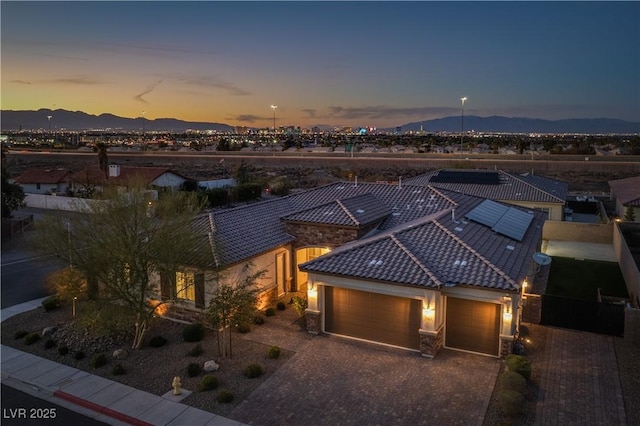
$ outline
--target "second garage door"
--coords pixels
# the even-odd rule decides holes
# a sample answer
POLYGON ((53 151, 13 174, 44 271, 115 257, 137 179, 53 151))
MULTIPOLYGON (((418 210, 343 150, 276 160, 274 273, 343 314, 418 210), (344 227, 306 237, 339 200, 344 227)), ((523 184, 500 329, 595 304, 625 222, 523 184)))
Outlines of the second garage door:
POLYGON ((333 287, 325 287, 325 332, 333 333, 414 349, 419 349, 419 333, 422 302, 418 300, 348 289, 333 287))
POLYGON ((447 297, 445 346, 449 347, 493 355, 498 355, 499 347, 500 305, 491 303, 447 297))

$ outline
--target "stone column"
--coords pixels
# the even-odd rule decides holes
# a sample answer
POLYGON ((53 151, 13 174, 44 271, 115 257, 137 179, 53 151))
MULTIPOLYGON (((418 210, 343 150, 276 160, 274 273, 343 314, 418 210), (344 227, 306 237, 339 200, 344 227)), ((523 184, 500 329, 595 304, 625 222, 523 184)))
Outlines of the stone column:
POLYGON ((319 334, 321 331, 321 312, 316 310, 307 309, 305 312, 307 331, 312 334, 319 334))
POLYGON ((444 327, 440 326, 439 328, 434 331, 422 330, 424 329, 419 330, 420 338, 420 351, 423 356, 431 358, 435 357, 441 348, 443 343, 442 342, 443 331, 444 327))

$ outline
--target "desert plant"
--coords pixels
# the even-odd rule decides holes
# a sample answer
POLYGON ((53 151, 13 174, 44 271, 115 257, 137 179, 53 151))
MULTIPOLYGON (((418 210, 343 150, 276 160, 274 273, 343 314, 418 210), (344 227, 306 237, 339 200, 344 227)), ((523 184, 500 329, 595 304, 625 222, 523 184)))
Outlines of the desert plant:
POLYGON ((252 322, 257 325, 261 325, 264 324, 265 321, 263 317, 258 315, 257 315, 252 318, 252 322))
POLYGON ((240 323, 242 324, 238 324, 237 329, 238 332, 244 334, 249 333, 251 329, 250 330, 250 325, 246 323, 240 323))
POLYGON ((57 345, 56 341, 52 339, 49 339, 45 341, 44 346, 45 349, 50 349, 56 346, 57 345))
POLYGON ((265 314, 268 317, 274 316, 275 314, 275 309, 272 307, 270 307, 266 309, 265 314))
POLYGON ((124 375, 126 372, 125 368, 119 363, 115 363, 117 364, 114 364, 111 371, 112 375, 124 375))
POLYGON ((510 354, 506 358, 507 365, 510 371, 515 372, 521 375, 528 381, 531 376, 531 364, 529 360, 525 357, 521 355, 510 354))
POLYGON ((228 390, 225 389, 218 392, 216 399, 219 403, 229 403, 233 401, 234 397, 232 393, 228 390))
POLYGON ((524 408, 525 400, 524 396, 520 393, 515 391, 503 390, 498 393, 497 401, 499 406, 502 413, 508 416, 515 416, 519 415, 523 412, 524 408))
POLYGON ((279 358, 281 351, 279 347, 277 346, 271 346, 268 350, 267 352, 268 358, 272 359, 276 359, 279 358))
POLYGON ((501 390, 516 391, 514 392, 524 393, 526 386, 526 379, 521 375, 515 372, 511 371, 506 371, 500 375, 499 380, 499 387, 501 390))
POLYGON ((201 372, 202 368, 201 367, 198 363, 190 363, 187 367, 187 373, 189 377, 194 377, 198 376, 201 372))
POLYGON ((152 347, 157 348, 166 345, 167 341, 167 339, 161 336, 155 336, 151 338, 149 342, 149 346, 152 347))
POLYGON ((97 354, 92 360, 91 364, 93 368, 98 368, 104 366, 107 362, 107 358, 105 354, 101 353, 102 354, 97 354))
POLYGON ((40 335, 37 333, 33 333, 26 335, 24 338, 24 342, 26 345, 30 345, 34 343, 40 339, 40 335))
POLYGON ((17 340, 22 339, 29 334, 29 332, 25 330, 19 330, 14 333, 14 339, 17 340))
POLYGON ((63 356, 69 353, 69 349, 68 347, 63 345, 58 348, 58 353, 63 356))
POLYGON ((182 337, 183 341, 188 342, 197 342, 201 341, 204 337, 205 331, 205 326, 201 323, 195 323, 186 326, 183 330, 182 337))
POLYGON ((202 377, 202 378, 198 388, 199 391, 206 391, 213 390, 217 388, 219 384, 218 378, 212 375, 206 375, 202 377))
POLYGON ((55 296, 51 296, 42 301, 42 305, 46 312, 50 312, 51 311, 59 308, 60 304, 58 298, 55 296))
POLYGON ((244 370, 244 376, 251 379, 251 378, 255 378, 259 377, 263 374, 263 370, 261 366, 258 364, 254 363, 247 366, 244 370))
POLYGON ((188 352, 189 357, 190 356, 191 356, 195 357, 200 355, 203 353, 203 349, 201 345, 199 344, 195 346, 188 352))
POLYGON ((86 356, 84 352, 79 350, 74 353, 74 359, 79 360, 81 360, 85 358, 86 356))
POLYGON ((277 302, 276 306, 278 310, 283 311, 286 309, 286 306, 284 302, 280 301, 281 302, 277 302))
POLYGON ((308 306, 308 302, 307 299, 299 296, 293 296, 292 301, 293 309, 297 312, 299 316, 303 316, 308 306))

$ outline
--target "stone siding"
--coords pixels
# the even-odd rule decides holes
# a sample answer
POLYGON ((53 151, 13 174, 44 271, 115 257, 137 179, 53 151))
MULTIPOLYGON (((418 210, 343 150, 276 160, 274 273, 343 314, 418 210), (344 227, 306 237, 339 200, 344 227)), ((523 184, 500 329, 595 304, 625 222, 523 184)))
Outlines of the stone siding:
POLYGON ((420 351, 422 356, 431 358, 435 357, 442 347, 443 327, 440 327, 437 331, 433 332, 421 330, 419 331, 420 335, 420 351))
POLYGON ((522 321, 527 323, 540 324, 541 320, 542 299, 541 295, 527 294, 524 303, 522 313, 522 321))
POLYGON ((307 309, 305 312, 306 319, 307 331, 312 334, 319 334, 321 331, 321 312, 307 309))

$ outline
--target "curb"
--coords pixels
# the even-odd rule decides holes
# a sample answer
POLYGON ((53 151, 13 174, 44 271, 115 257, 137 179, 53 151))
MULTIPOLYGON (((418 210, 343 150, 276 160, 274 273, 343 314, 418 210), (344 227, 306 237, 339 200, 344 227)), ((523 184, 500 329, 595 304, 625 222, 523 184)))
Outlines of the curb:
POLYGON ((60 390, 56 390, 53 394, 54 396, 91 410, 105 415, 128 424, 135 426, 153 426, 153 425, 138 419, 111 409, 75 396, 60 390))

